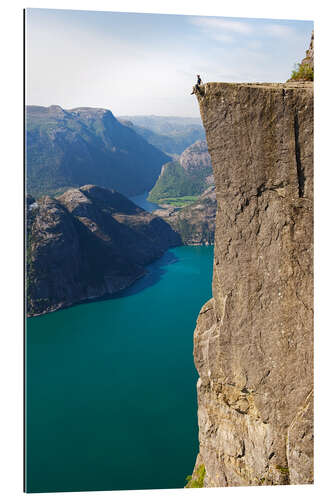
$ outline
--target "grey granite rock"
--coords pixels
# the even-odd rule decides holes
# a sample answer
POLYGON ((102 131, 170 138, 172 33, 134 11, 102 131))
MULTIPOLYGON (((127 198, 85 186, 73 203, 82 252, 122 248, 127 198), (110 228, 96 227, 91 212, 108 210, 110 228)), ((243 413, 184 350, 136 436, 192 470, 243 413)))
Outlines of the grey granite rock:
POLYGON ((313 482, 313 429, 312 406, 313 376, 313 83, 290 83, 283 84, 250 84, 208 83, 202 86, 197 95, 214 172, 217 202, 213 288, 213 298, 201 309, 194 336, 194 357, 199 376, 197 388, 200 453, 200 464, 204 464, 206 472, 204 483, 206 487, 272 484, 300 484, 313 482))

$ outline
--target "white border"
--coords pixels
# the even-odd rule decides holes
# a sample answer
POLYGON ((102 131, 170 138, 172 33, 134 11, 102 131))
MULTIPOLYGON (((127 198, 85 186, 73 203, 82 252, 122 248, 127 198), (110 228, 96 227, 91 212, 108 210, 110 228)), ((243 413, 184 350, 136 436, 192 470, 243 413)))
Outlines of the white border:
POLYGON ((248 498, 303 498, 329 498, 333 477, 331 461, 332 412, 329 407, 331 400, 332 328, 330 328, 332 251, 331 243, 332 225, 332 163, 331 156, 332 128, 331 124, 332 108, 332 24, 328 1, 282 0, 274 2, 256 0, 227 2, 208 0, 131 1, 73 0, 33 1, 30 6, 19 0, 8 2, 1 12, 1 114, 0 119, 1 135, 1 187, 0 191, 1 215, 1 301, 1 335, 0 364, 2 388, 0 419, 0 491, 4 499, 23 498, 22 485, 22 416, 23 412, 22 329, 22 249, 23 245, 22 230, 22 55, 22 9, 26 7, 166 13, 182 14, 315 20, 316 45, 315 128, 315 194, 316 198, 315 221, 315 244, 316 296, 315 300, 316 372, 316 408, 315 417, 316 429, 315 486, 262 487, 191 490, 158 490, 131 492, 102 492, 29 495, 34 498, 42 499, 61 495, 65 498, 81 499, 98 498, 120 499, 191 498, 237 498, 244 495, 248 498))

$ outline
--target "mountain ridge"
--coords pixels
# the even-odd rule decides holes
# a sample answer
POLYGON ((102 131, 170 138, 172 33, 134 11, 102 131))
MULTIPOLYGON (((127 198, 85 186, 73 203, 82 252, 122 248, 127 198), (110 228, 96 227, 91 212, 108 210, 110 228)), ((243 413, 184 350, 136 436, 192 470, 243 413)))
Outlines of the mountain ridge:
POLYGON ((196 141, 205 139, 205 133, 200 118, 194 117, 182 117, 170 116, 170 117, 154 115, 124 115, 117 118, 127 126, 131 127, 151 144, 166 153, 175 157, 183 152, 189 146, 196 141))
POLYGON ((68 187, 77 187, 89 183, 116 189, 126 195, 135 195, 150 189, 159 175, 161 167, 170 157, 150 144, 133 130, 120 123, 109 109, 100 108, 78 107, 66 110, 56 105, 46 107, 33 105, 26 108, 26 165, 27 191, 36 196, 47 194, 55 195, 65 191, 68 187))
POLYGON ((111 295, 129 286, 136 280, 145 274, 145 266, 162 256, 167 249, 180 244, 180 238, 164 220, 143 210, 115 190, 110 190, 93 185, 86 185, 79 188, 71 188, 56 199, 46 195, 37 200, 27 195, 27 310, 28 316, 38 315, 71 306, 85 300, 111 295))

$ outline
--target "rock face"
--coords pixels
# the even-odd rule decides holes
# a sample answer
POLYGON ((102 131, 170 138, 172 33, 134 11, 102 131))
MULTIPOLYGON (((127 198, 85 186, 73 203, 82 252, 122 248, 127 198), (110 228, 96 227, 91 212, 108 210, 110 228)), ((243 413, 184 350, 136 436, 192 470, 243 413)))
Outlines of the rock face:
POLYGON ((43 107, 39 106, 27 106, 26 115, 26 156, 27 190, 34 196, 61 194, 70 187, 78 187, 88 183, 115 189, 128 196, 139 194, 152 188, 160 173, 161 167, 171 158, 150 144, 133 130, 119 122, 109 110, 85 107, 66 110, 58 106, 43 107))
POLYGON ((314 31, 312 31, 312 34, 309 48, 306 52, 306 57, 302 60, 301 65, 307 65, 314 69, 314 31))
POLYGON ((202 140, 203 141, 197 141, 185 150, 180 157, 179 161, 183 169, 189 173, 195 172, 198 170, 211 169, 212 168, 210 156, 209 155, 206 141, 202 140))
POLYGON ((148 199, 153 202, 161 204, 172 198, 200 195, 210 186, 214 184, 211 161, 208 151, 206 141, 197 141, 184 151, 178 160, 168 163, 163 166, 159 177, 154 187, 150 192, 148 199))
POLYGON ((117 292, 127 287, 145 273, 144 266, 158 258, 170 247, 180 245, 180 238, 165 221, 145 211, 117 192, 89 185, 76 189, 71 189, 56 199, 46 196, 36 201, 32 196, 27 196, 27 312, 29 316, 48 312, 72 305, 86 299, 90 299, 117 292))
POLYGON ((214 172, 217 202, 213 288, 213 298, 201 309, 194 336, 195 363, 200 376, 197 386, 200 449, 194 473, 203 464, 205 469, 204 483, 205 487, 272 484, 300 484, 313 482, 313 156, 313 83, 255 84, 206 83, 197 94, 214 172))
POLYGON ((314 33, 312 30, 312 34, 309 48, 306 52, 306 57, 302 60, 300 64, 295 65, 295 69, 292 71, 291 78, 287 81, 290 82, 300 81, 298 82, 314 81, 314 33))
POLYGON ((200 196, 197 201, 181 209, 176 209, 171 207, 154 211, 154 214, 163 218, 179 235, 184 245, 210 245, 214 243, 216 204, 216 198, 215 187, 211 186, 200 196))

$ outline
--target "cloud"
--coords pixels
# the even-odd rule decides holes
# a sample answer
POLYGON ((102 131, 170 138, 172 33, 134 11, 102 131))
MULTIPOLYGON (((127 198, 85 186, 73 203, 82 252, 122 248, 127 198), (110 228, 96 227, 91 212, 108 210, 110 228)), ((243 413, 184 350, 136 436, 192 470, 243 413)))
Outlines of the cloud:
POLYGON ((200 28, 203 33, 217 41, 229 43, 233 42, 235 39, 235 35, 239 36, 240 35, 244 36, 251 35, 253 31, 252 27, 249 22, 243 21, 237 21, 220 18, 208 17, 190 17, 190 23, 200 28))
POLYGON ((206 33, 212 38, 217 41, 222 42, 228 43, 232 43, 235 39, 234 37, 228 34, 222 32, 208 33, 210 32, 206 33))
POLYGON ((204 34, 212 39, 222 42, 230 43, 240 39, 240 37, 246 37, 248 44, 248 39, 252 38, 253 47, 259 48, 261 44, 257 38, 268 37, 280 39, 295 39, 299 36, 296 30, 290 26, 273 22, 268 23, 253 24, 250 19, 241 21, 224 18, 206 17, 190 17, 191 24, 198 27, 204 34))
MULTIPOLYGON (((153 45, 150 36, 138 37, 135 25, 126 18, 116 31, 115 24, 101 26, 89 20, 83 25, 70 19, 67 24, 57 17, 49 15, 51 22, 29 15, 28 19, 27 40, 27 103, 43 105, 58 104, 66 108, 81 106, 93 106, 109 108, 116 114, 133 114, 198 115, 198 104, 190 94, 197 72, 205 81, 286 81, 294 62, 298 61, 308 43, 308 34, 302 38, 296 22, 292 26, 272 20, 262 22, 246 19, 185 16, 176 19, 184 25, 173 27, 173 18, 165 17, 164 29, 155 33, 153 45)), ((153 19, 141 17, 137 21, 138 30, 142 28, 142 21, 146 19, 148 29, 153 19)))
POLYGON ((288 26, 280 24, 269 24, 265 26, 264 25, 264 30, 265 34, 280 38, 287 38, 296 36, 296 31, 289 26, 288 26))
POLYGON ((205 29, 227 31, 233 33, 246 35, 252 33, 252 28, 248 22, 244 21, 237 21, 229 20, 221 18, 205 17, 191 17, 190 19, 191 23, 205 29))

